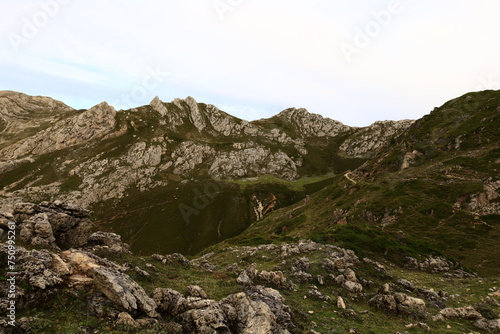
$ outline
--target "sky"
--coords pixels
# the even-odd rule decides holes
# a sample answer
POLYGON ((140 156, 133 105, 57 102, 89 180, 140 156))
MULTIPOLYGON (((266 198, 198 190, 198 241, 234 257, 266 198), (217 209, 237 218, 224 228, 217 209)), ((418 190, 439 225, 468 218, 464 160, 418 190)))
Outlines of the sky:
POLYGON ((417 119, 449 100, 469 92, 500 88, 500 19, 500 0, 184 0, 24 0, 20 1, 0 0, 0 90, 13 90, 32 95, 50 96, 78 109, 87 109, 105 100, 120 110, 148 104, 156 95, 166 102, 191 95, 199 102, 210 103, 235 116, 248 120, 270 117, 289 107, 303 108, 352 126, 365 126, 379 120, 417 119))

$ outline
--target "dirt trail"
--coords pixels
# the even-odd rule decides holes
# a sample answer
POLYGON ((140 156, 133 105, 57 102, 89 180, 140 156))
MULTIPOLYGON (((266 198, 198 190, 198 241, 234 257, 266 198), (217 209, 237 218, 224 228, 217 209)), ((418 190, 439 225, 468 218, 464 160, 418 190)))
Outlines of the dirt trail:
POLYGON ((355 184, 356 184, 358 183, 349 176, 351 173, 352 172, 348 172, 344 174, 344 178, 345 177, 350 181, 355 184))

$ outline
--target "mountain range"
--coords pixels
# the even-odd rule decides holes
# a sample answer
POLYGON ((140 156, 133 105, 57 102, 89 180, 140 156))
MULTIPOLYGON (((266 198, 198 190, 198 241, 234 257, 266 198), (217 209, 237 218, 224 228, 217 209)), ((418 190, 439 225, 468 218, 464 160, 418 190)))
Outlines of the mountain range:
POLYGON ((492 332, 499 330, 500 220, 500 91, 473 92, 449 101, 418 120, 380 121, 366 127, 352 127, 303 109, 289 108, 270 118, 251 121, 242 120, 191 97, 165 102, 156 97, 147 105, 120 111, 103 102, 87 110, 76 110, 52 98, 0 91, 0 228, 2 241, 11 225, 17 224, 23 295, 19 299, 28 317, 25 328, 38 328, 38 332, 84 332, 213 333, 383 333, 432 331, 441 333, 492 332), (58 307, 73 302, 76 308, 62 312, 58 307), (36 300, 51 300, 46 308, 36 300), (81 322, 73 327, 71 317, 81 322))

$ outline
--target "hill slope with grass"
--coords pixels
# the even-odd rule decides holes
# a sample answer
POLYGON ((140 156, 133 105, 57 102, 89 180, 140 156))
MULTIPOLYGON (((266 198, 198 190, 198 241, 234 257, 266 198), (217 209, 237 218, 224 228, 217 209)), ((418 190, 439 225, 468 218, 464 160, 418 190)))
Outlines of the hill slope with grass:
POLYGON ((317 241, 338 243, 357 250, 363 254, 381 254, 390 259, 401 263, 418 254, 442 254, 457 260, 471 270, 486 276, 500 276, 500 258, 498 254, 500 233, 500 91, 487 91, 467 94, 447 103, 416 122, 399 137, 395 137, 385 146, 380 148, 376 155, 354 171, 335 177, 328 186, 312 195, 307 203, 302 202, 276 211, 262 220, 255 223, 243 233, 227 243, 246 243, 252 240, 268 240, 269 236, 288 238, 312 238, 317 241))

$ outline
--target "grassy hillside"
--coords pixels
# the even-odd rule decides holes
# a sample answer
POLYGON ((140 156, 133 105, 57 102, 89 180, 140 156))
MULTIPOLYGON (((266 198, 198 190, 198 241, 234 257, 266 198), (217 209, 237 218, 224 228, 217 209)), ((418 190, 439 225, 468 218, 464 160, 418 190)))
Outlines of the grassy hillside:
POLYGON ((405 134, 380 150, 379 154, 351 174, 335 177, 328 186, 313 195, 309 204, 299 203, 273 213, 261 221, 255 223, 240 236, 226 242, 245 245, 249 240, 268 239, 272 236, 281 237, 310 237, 316 240, 335 243, 353 248, 362 254, 379 254, 400 262, 407 256, 416 256, 422 253, 441 253, 460 261, 467 267, 483 275, 500 276, 500 257, 496 256, 500 243, 500 217, 495 209, 499 199, 492 199, 488 205, 494 213, 482 214, 480 210, 470 210, 466 205, 474 196, 485 192, 485 185, 500 180, 500 91, 489 91, 480 93, 471 93, 447 103, 415 123, 405 134), (401 169, 406 152, 418 152, 408 168, 401 169))

